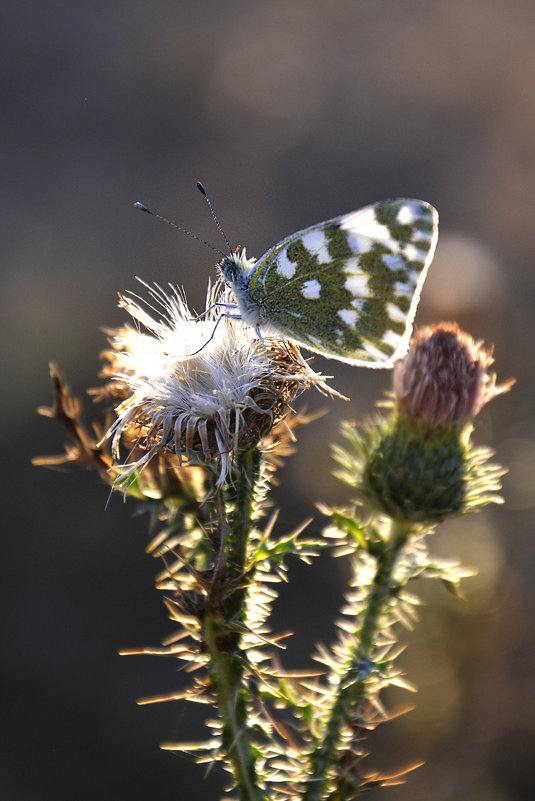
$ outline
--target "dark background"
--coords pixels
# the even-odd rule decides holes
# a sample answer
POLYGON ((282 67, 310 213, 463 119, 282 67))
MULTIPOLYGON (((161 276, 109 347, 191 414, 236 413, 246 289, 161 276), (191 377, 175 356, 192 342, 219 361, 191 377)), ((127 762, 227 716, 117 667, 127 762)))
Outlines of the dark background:
MULTIPOLYGON (((427 588, 417 631, 401 635, 410 645, 400 659, 419 694, 396 693, 390 703, 413 702, 416 710, 382 729, 372 740, 370 766, 386 769, 425 759, 405 787, 369 794, 394 801, 526 801, 534 797, 534 537, 533 308, 535 300, 535 5, 532 0, 399 0, 252 2, 18 2, 0 8, 2 80, 2 380, 3 551, 0 586, 3 631, 1 635, 2 727, 0 798, 12 801, 219 799, 224 777, 215 768, 202 784, 204 769, 158 748, 159 741, 200 738, 206 710, 173 704, 136 708, 135 698, 182 687, 184 679, 167 659, 117 656, 118 647, 154 645, 173 628, 151 583, 157 566, 144 554, 147 521, 117 494, 105 508, 108 492, 92 473, 31 468, 31 455, 61 452, 65 436, 58 424, 36 416, 36 406, 50 402, 47 361, 56 359, 79 395, 96 382, 104 327, 125 319, 116 306, 116 291, 136 287, 135 278, 183 284, 193 305, 201 305, 214 261, 211 251, 131 208, 139 199, 219 246, 221 241, 194 181, 203 179, 230 240, 258 256, 286 233, 386 197, 422 197, 437 206, 441 216, 441 239, 417 317, 419 323, 454 319, 473 335, 496 345, 496 369, 501 379, 517 376, 516 388, 480 413, 475 439, 493 446, 510 471, 504 482, 506 505, 442 526, 431 546, 478 568, 479 576, 465 582, 466 602, 453 601, 440 586, 427 588)), ((334 385, 352 398, 349 404, 308 393, 308 408, 329 407, 329 414, 300 435, 299 453, 289 461, 275 495, 281 510, 278 531, 286 532, 312 511, 314 501, 339 502, 345 497, 330 475, 329 447, 342 417, 363 418, 389 386, 389 375, 316 359, 314 366, 335 376, 334 385)), ((285 659, 288 666, 309 667, 313 642, 332 640, 331 618, 340 601, 347 565, 326 555, 312 567, 292 566, 292 584, 277 603, 274 627, 297 631, 285 659)))

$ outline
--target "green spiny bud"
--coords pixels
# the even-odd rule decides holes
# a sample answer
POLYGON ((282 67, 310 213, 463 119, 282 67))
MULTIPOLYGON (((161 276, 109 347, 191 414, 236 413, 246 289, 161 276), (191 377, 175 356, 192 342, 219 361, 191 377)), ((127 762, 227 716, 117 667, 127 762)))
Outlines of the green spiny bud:
POLYGON ((467 446, 456 427, 449 427, 434 429, 412 423, 404 416, 381 424, 374 432, 376 443, 369 453, 364 466, 360 488, 372 506, 394 519, 419 524, 436 523, 448 517, 456 516, 464 511, 467 487, 467 446))
POLYGON ((472 511, 488 502, 499 502, 501 468, 488 462, 491 450, 470 445, 471 421, 484 404, 509 389, 513 380, 497 387, 495 375, 486 372, 493 360, 489 352, 453 324, 442 323, 416 332, 408 356, 396 364, 394 375, 394 403, 391 418, 370 423, 360 432, 346 428, 351 450, 338 449, 335 456, 344 469, 340 476, 358 489, 375 510, 403 524, 418 525, 433 525, 445 519, 472 511))

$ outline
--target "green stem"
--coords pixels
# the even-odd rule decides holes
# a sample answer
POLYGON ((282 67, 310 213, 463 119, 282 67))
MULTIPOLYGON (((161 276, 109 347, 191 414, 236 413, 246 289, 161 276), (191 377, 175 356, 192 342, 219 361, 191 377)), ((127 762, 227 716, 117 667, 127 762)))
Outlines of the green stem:
POLYGON ((357 678, 365 664, 372 656, 377 634, 380 628, 382 613, 389 600, 394 570, 399 556, 410 532, 392 521, 390 542, 377 557, 377 567, 363 618, 356 633, 350 664, 339 680, 338 687, 321 742, 311 754, 309 776, 302 801, 318 801, 322 798, 328 782, 330 768, 336 764, 339 756, 338 748, 344 726, 349 719, 351 712, 356 709, 365 696, 365 680, 357 678))
MULTIPOLYGON (((230 539, 227 555, 227 572, 229 582, 235 580, 239 585, 243 585, 242 576, 246 566, 247 550, 253 515, 256 486, 260 472, 261 455, 257 446, 237 455, 233 472, 234 484, 233 511, 231 523, 230 539)), ((225 605, 225 612, 227 619, 243 619, 245 610, 246 587, 241 586, 230 595, 225 605)))
POLYGON ((205 620, 205 638, 211 657, 210 672, 216 693, 219 712, 223 722, 222 737, 223 750, 231 763, 236 786, 240 793, 241 801, 268 801, 268 797, 258 786, 253 748, 250 740, 247 716, 247 693, 243 685, 242 667, 234 652, 228 652, 228 630, 223 619, 207 616, 205 620))
POLYGON ((251 524, 256 486, 259 476, 261 456, 258 446, 239 453, 235 460, 233 472, 234 488, 234 511, 232 517, 232 540, 229 551, 229 565, 231 572, 235 575, 241 573, 245 564, 246 551, 251 524))
POLYGON ((248 541, 251 527, 256 483, 258 479, 260 464, 260 454, 257 447, 237 455, 233 473, 234 484, 232 490, 227 491, 233 511, 229 522, 221 494, 216 497, 222 537, 221 546, 225 553, 221 552, 216 564, 213 590, 209 595, 204 622, 204 638, 210 657, 209 670, 222 722, 222 744, 223 750, 231 765, 236 787, 240 793, 241 801, 268 801, 268 796, 259 786, 259 779, 256 772, 255 755, 248 717, 248 703, 249 695, 244 678, 244 661, 240 649, 240 635, 235 623, 243 620, 245 616, 246 590, 242 576, 246 565, 248 541), (236 588, 228 592, 234 581, 236 588))

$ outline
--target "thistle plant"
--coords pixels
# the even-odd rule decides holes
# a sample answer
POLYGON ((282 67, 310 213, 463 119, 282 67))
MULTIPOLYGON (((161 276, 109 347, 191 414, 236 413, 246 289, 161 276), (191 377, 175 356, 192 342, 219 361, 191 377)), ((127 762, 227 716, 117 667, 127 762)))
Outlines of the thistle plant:
POLYGON ((397 664, 399 630, 416 622, 414 580, 439 579, 456 594, 467 570, 454 561, 435 558, 428 551, 429 536, 440 522, 499 501, 501 468, 491 462, 492 450, 471 443, 472 422, 481 407, 512 384, 496 385, 490 352, 450 323, 416 332, 408 356, 395 364, 390 402, 367 423, 342 425, 343 443, 332 448, 339 478, 347 486, 348 502, 341 507, 320 506, 325 530, 311 535, 312 526, 281 534, 266 499, 278 466, 295 448, 295 430, 314 420, 296 408, 297 398, 310 387, 335 396, 323 376, 313 371, 293 342, 275 335, 260 339, 254 329, 228 316, 217 320, 219 305, 230 303, 230 291, 219 283, 208 292, 205 314, 196 319, 181 293, 153 288, 147 307, 132 295, 121 296, 120 303, 135 323, 108 332, 109 346, 103 355, 102 386, 89 392, 105 409, 102 425, 92 434, 83 423, 81 406, 54 365, 51 370, 55 404, 40 411, 63 422, 71 439, 63 456, 36 458, 38 464, 76 463, 94 468, 111 489, 141 504, 150 516, 148 552, 159 561, 156 584, 175 629, 157 646, 121 652, 171 655, 187 668, 188 687, 174 694, 141 699, 140 704, 175 699, 204 703, 213 708, 204 742, 162 743, 162 748, 193 754, 199 763, 217 761, 230 773, 230 796, 243 801, 298 799, 305 801, 349 801, 368 788, 403 781, 406 769, 390 775, 365 770, 366 738, 370 731, 391 719, 381 694, 387 686, 411 687, 397 664), (300 672, 284 670, 284 637, 270 630, 269 615, 280 581, 289 581, 289 557, 308 561, 325 548, 351 562, 351 576, 331 646, 319 645, 314 656, 319 668, 300 672))

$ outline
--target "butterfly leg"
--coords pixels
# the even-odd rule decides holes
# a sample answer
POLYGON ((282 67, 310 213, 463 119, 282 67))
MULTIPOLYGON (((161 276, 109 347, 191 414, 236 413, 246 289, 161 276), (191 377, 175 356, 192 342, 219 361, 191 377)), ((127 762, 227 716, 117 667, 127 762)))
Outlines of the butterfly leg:
MULTIPOLYGON (((196 351, 185 356, 185 358, 189 358, 196 355, 200 352, 213 340, 218 327, 222 319, 226 318, 233 319, 237 319, 241 320, 243 318, 239 315, 227 313, 222 313, 217 319, 211 334, 208 340, 196 351)), ((221 303, 216 305, 222 305, 221 303)), ((229 303, 224 305, 230 305, 229 303)))
MULTIPOLYGON (((214 338, 218 327, 223 318, 231 319, 242 320, 241 315, 224 312, 217 319, 209 339, 197 350, 187 355, 185 358, 190 358, 196 355, 204 349, 214 338)), ((264 339, 260 331, 260 327, 257 323, 255 327, 255 331, 260 341, 266 362, 266 366, 270 381, 275 390, 275 386, 272 375, 264 339)), ((226 304, 218 303, 209 308, 216 306, 226 306, 232 308, 236 308, 236 304, 226 304)), ((203 315, 199 315, 201 318, 203 315)))
MULTIPOLYGON (((222 307, 222 306, 230 308, 237 309, 238 308, 237 304, 233 303, 229 303, 215 302, 198 315, 194 317, 190 318, 190 321, 197 321, 201 319, 207 315, 211 310, 217 307, 222 307)), ((220 316, 226 316, 225 314, 220 316)))

